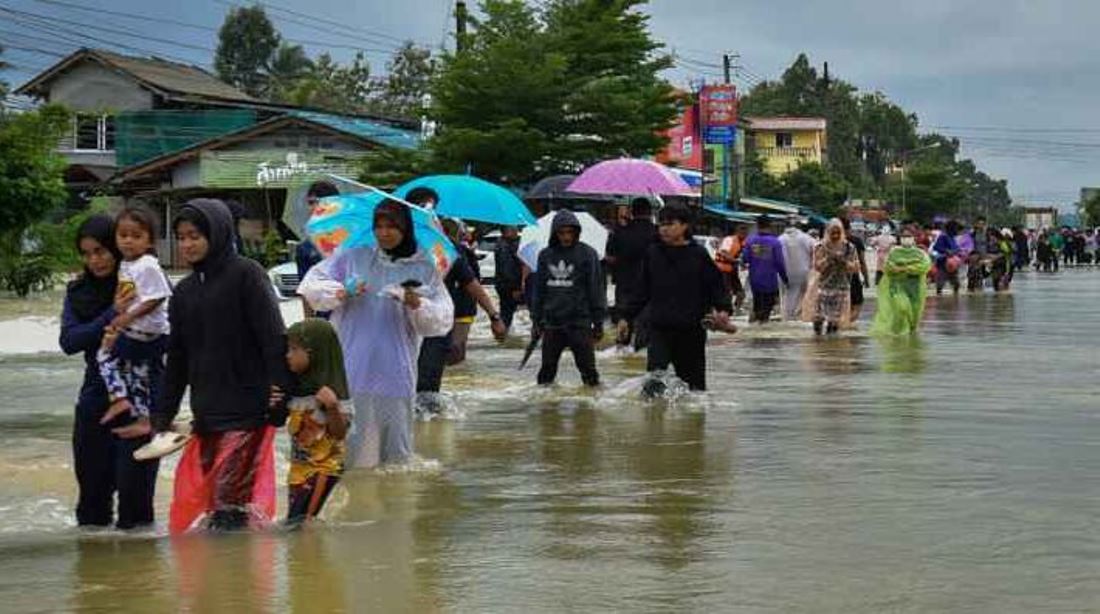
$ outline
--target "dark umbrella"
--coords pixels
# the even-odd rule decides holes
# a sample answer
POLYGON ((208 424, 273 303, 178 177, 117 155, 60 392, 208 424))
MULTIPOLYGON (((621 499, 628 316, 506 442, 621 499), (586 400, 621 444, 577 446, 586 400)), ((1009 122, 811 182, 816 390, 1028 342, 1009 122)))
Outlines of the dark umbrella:
POLYGON ((556 175, 542 179, 525 193, 524 200, 533 201, 578 200, 603 201, 610 200, 609 196, 571 192, 567 188, 575 179, 577 175, 556 175))
POLYGON ((522 370, 526 365, 540 341, 541 337, 541 332, 537 333, 539 334, 533 333, 531 339, 527 346, 522 360, 517 370, 522 370))

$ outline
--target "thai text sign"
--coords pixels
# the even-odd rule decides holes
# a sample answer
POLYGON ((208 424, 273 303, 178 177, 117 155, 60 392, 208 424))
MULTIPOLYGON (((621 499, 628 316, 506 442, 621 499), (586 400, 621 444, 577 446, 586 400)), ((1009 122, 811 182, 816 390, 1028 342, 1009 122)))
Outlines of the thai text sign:
POLYGON ((247 189, 252 188, 287 188, 316 180, 320 176, 331 174, 346 176, 358 175, 358 163, 364 154, 358 152, 276 151, 220 152, 214 151, 202 153, 200 165, 200 179, 202 187, 247 189))

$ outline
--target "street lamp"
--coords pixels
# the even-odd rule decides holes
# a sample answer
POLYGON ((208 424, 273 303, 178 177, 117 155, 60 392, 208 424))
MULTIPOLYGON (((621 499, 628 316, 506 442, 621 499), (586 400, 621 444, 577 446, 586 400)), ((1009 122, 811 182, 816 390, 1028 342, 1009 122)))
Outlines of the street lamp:
POLYGON ((942 141, 937 141, 932 144, 907 151, 901 152, 902 196, 902 219, 904 220, 907 215, 907 198, 906 171, 908 156, 911 154, 927 150, 938 148, 942 145, 942 141))

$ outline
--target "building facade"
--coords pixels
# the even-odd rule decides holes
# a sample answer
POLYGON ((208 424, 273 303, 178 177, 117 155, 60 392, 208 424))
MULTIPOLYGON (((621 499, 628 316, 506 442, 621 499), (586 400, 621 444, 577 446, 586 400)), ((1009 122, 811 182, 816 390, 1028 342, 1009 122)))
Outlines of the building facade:
POLYGON ((769 174, 778 177, 796 169, 802 164, 809 162, 824 164, 827 160, 827 122, 824 118, 806 117, 744 117, 743 121, 750 143, 750 147, 763 161, 765 171, 769 174))

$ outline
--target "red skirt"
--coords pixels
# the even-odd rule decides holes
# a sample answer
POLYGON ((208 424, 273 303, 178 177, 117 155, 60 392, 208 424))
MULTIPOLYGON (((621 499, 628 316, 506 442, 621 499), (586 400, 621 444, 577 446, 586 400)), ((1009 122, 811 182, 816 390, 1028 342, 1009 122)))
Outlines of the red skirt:
POLYGON ((272 523, 276 512, 274 453, 275 427, 268 426, 259 429, 244 431, 229 431, 198 436, 190 441, 184 451, 176 471, 173 497, 169 517, 169 530, 171 534, 179 534, 192 529, 205 528, 208 520, 220 514, 235 514, 247 517, 247 527, 259 528, 272 523))

